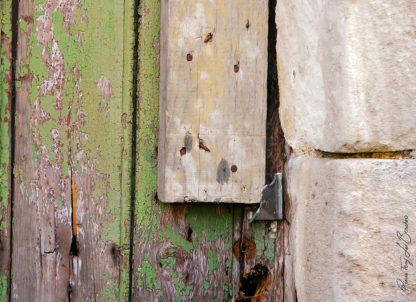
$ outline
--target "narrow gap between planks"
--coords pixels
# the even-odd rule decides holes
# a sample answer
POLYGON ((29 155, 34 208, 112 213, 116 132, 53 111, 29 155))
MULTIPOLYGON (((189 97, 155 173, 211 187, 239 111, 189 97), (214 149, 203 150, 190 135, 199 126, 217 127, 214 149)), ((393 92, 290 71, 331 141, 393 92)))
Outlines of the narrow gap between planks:
POLYGON ((10 243, 9 268, 9 276, 8 289, 9 301, 13 300, 12 299, 12 260, 13 252, 12 254, 13 242, 13 218, 14 214, 13 210, 14 200, 14 194, 15 188, 14 181, 15 175, 14 171, 15 157, 15 136, 16 102, 16 82, 17 50, 18 42, 17 44, 18 36, 18 14, 19 0, 12 0, 11 23, 12 39, 11 44, 12 50, 11 73, 11 122, 10 149, 10 165, 11 169, 10 192, 10 227, 10 238, 9 245, 10 243))
POLYGON ((133 110, 132 115, 132 124, 131 167, 130 196, 130 222, 129 255, 128 272, 129 270, 128 289, 128 301, 133 301, 133 274, 134 248, 135 212, 136 182, 137 140, 137 128, 139 116, 138 115, 138 91, 139 87, 138 83, 139 79, 139 66, 138 68, 139 60, 139 28, 141 19, 140 8, 141 0, 134 0, 134 34, 133 57, 132 89, 132 106, 133 110))

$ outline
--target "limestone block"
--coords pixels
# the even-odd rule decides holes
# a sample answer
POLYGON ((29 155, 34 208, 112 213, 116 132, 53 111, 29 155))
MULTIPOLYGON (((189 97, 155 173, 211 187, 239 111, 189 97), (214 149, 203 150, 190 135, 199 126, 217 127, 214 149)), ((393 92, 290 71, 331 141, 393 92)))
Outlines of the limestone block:
POLYGON ((416 160, 360 159, 350 159, 294 158, 289 161, 289 170, 288 189, 292 207, 289 244, 295 278, 295 283, 299 302, 316 302, 325 301, 347 302, 361 301, 393 302, 416 301, 416 160))
POLYGON ((318 149, 323 151, 336 152, 394 151, 416 148, 416 72, 416 2, 412 0, 361 1, 349 0, 338 1, 324 0, 292 0, 290 1, 277 1, 276 23, 278 28, 277 41, 277 52, 280 94, 281 98, 280 116, 287 141, 296 150, 318 149))

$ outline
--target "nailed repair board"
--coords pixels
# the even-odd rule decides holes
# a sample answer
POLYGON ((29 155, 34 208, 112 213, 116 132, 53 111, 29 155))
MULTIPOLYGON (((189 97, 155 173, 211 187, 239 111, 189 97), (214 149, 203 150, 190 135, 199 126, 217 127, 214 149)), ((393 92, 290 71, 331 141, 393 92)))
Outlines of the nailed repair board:
POLYGON ((158 159, 158 199, 164 202, 214 202, 259 203, 265 179, 265 153, 266 131, 268 4, 268 0, 163 0, 161 21, 160 100, 160 117, 158 159))

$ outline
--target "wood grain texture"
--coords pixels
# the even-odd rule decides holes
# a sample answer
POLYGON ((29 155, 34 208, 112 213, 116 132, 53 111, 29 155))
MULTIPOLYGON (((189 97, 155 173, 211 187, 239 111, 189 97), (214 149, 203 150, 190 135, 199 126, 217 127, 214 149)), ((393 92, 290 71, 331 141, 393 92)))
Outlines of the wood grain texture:
POLYGON ((162 5, 160 121, 159 136, 158 198, 165 202, 186 202, 190 201, 213 202, 258 203, 261 197, 260 191, 264 184, 265 166, 267 54, 268 2, 264 0, 234 1, 171 1, 163 0, 162 5))
POLYGON ((11 219, 11 160, 12 152, 11 148, 12 134, 11 124, 12 90, 12 38, 11 17, 12 5, 10 0, 4 0, 0 2, 0 301, 9 301, 9 290, 10 284, 9 280, 10 270, 10 253, 11 219))
POLYGON ((238 271, 239 263, 232 253, 232 243, 239 233, 242 210, 236 205, 200 205, 196 204, 182 205, 166 205, 157 201, 157 152, 161 147, 157 145, 159 83, 159 55, 160 1, 146 0, 141 2, 140 11, 139 54, 139 72, 137 157, 135 219, 133 281, 134 301, 229 301, 238 294, 238 271))
POLYGON ((131 26, 134 12, 133 1, 109 1, 101 2, 44 0, 44 1, 19 1, 19 34, 17 56, 17 96, 15 172, 14 220, 12 301, 110 301, 127 299, 128 277, 130 177, 129 170, 131 143, 131 79, 132 43, 134 36, 131 26), (71 242, 73 237, 71 214, 75 210, 79 251, 70 253, 71 242), (75 179, 76 208, 71 207, 71 172, 75 179))

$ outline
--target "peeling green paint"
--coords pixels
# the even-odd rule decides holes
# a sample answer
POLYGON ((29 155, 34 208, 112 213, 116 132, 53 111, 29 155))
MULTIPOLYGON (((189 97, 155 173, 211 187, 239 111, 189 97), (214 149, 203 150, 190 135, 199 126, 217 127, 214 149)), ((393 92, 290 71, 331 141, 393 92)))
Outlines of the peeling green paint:
MULTIPOLYGON (((96 217, 93 211, 86 213, 91 222, 99 223, 99 237, 102 243, 113 242, 122 248, 121 255, 120 280, 111 274, 107 276, 111 285, 105 289, 105 296, 110 300, 126 300, 128 295, 129 219, 130 190, 131 134, 131 129, 124 130, 121 121, 122 113, 131 116, 132 101, 131 96, 132 86, 130 73, 124 71, 132 68, 134 32, 132 30, 134 0, 125 0, 124 4, 115 0, 98 3, 94 1, 81 1, 73 4, 75 20, 69 22, 62 7, 57 7, 52 13, 52 41, 45 45, 36 34, 36 26, 46 9, 45 1, 36 0, 32 27, 23 19, 19 19, 19 27, 24 32, 31 31, 26 58, 22 58, 18 67, 18 73, 20 77, 26 76, 30 70, 32 82, 29 92, 31 106, 35 109, 35 101, 39 105, 39 109, 46 118, 32 129, 34 135, 40 140, 32 145, 32 155, 35 163, 46 147, 48 158, 48 165, 58 169, 61 178, 68 180, 71 167, 77 177, 83 177, 88 172, 94 180, 91 184, 91 197, 96 206, 103 208, 105 217, 96 217), (57 68, 62 68, 63 80, 61 86, 54 84, 51 91, 41 92, 40 87, 51 78, 61 75, 49 69, 44 56, 45 50, 50 56, 51 64, 57 68), (108 99, 103 100, 103 89, 98 83, 103 76, 112 87, 108 99), (57 132, 60 138, 58 146, 53 139, 57 132), (127 144, 119 144, 122 137, 127 144), (70 128, 70 137, 66 136, 70 128), (81 151, 83 156, 77 157, 81 151), (63 90, 58 92, 59 86, 63 90)), ((55 197, 57 209, 61 210, 64 204, 63 198, 69 196, 59 195, 55 197)), ((95 232, 93 228, 83 232, 95 232)))
POLYGON ((27 25, 28 25, 27 21, 23 19, 19 19, 19 23, 20 29, 26 33, 27 31, 27 25))
POLYGON ((7 277, 3 275, 0 275, 0 301, 5 301, 7 288, 7 277))
POLYGON ((62 197, 61 196, 57 196, 56 200, 58 209, 61 210, 63 206, 62 199, 62 197))
MULTIPOLYGON (((226 285, 215 283, 212 278, 219 268, 222 255, 219 255, 215 248, 216 242, 220 242, 231 252, 233 227, 233 211, 231 206, 220 206, 196 204, 187 206, 185 220, 193 232, 193 241, 186 240, 175 223, 162 224, 161 217, 168 214, 172 206, 154 202, 154 197, 157 190, 157 164, 156 157, 158 120, 159 74, 158 58, 160 49, 159 44, 160 20, 160 0, 144 0, 138 12, 141 17, 141 25, 139 31, 139 95, 137 147, 136 200, 135 206, 136 230, 140 230, 135 241, 148 242, 142 244, 150 246, 166 242, 178 249, 183 250, 183 257, 190 257, 193 252, 201 248, 207 260, 207 272, 197 272, 205 275, 206 280, 201 280, 203 283, 205 296, 209 295, 209 288, 213 289, 210 298, 219 296, 217 290, 223 286, 225 291, 224 296, 230 299, 232 295, 232 281, 226 277, 226 285)), ((150 250, 135 250, 144 256, 138 257, 142 261, 134 264, 138 268, 137 287, 145 291, 149 289, 147 300, 164 294, 153 287, 149 287, 148 279, 153 280, 157 264, 150 261, 145 255, 153 252, 150 250), (144 267, 153 274, 143 274, 144 267)), ((186 300, 195 290, 196 284, 190 286, 186 284, 181 276, 177 274, 175 268, 181 265, 170 256, 161 260, 162 268, 171 270, 171 281, 174 286, 177 300, 186 300)), ((227 267, 232 267, 232 256, 224 262, 227 267)))
POLYGON ((2 0, 0 3, 0 237, 2 240, 2 248, 0 252, 0 301, 8 301, 7 291, 9 279, 10 260, 9 256, 9 237, 11 225, 10 208, 10 192, 9 190, 11 181, 10 168, 10 160, 11 156, 10 151, 11 147, 10 142, 11 126, 11 84, 10 79, 12 70, 10 53, 6 53, 11 46, 12 40, 11 15, 11 10, 12 4, 11 0, 2 0))
POLYGON ((105 301, 117 301, 118 288, 118 284, 106 273, 105 272, 103 278, 105 281, 106 286, 102 289, 101 293, 99 294, 100 300, 105 301))
POLYGON ((138 270, 138 284, 140 287, 144 287, 151 289, 155 288, 156 289, 160 289, 161 287, 160 283, 157 280, 156 276, 156 272, 155 270, 150 263, 149 259, 147 255, 144 255, 144 261, 143 261, 141 266, 138 270))
POLYGON ((275 247, 275 242, 277 234, 270 231, 266 232, 270 225, 270 222, 256 221, 250 224, 250 236, 254 241, 256 245, 256 254, 255 256, 256 260, 264 260, 270 267, 274 267, 275 247))
MULTIPOLYGON (((10 110, 10 102, 9 95, 11 87, 6 78, 6 74, 11 72, 11 63, 6 55, 6 46, 0 39, 0 121, 0 200, 0 213, 7 212, 5 209, 8 207, 9 199, 9 182, 10 152, 10 138, 9 134, 10 132, 9 125, 11 117, 10 110)), ((11 3, 9 0, 5 0, 0 3, 1 8, 0 17, 0 33, 5 35, 6 39, 11 43, 11 24, 10 20, 11 12, 11 3)))
POLYGON ((204 296, 206 296, 208 292, 209 286, 210 288, 210 283, 204 280, 204 296))

